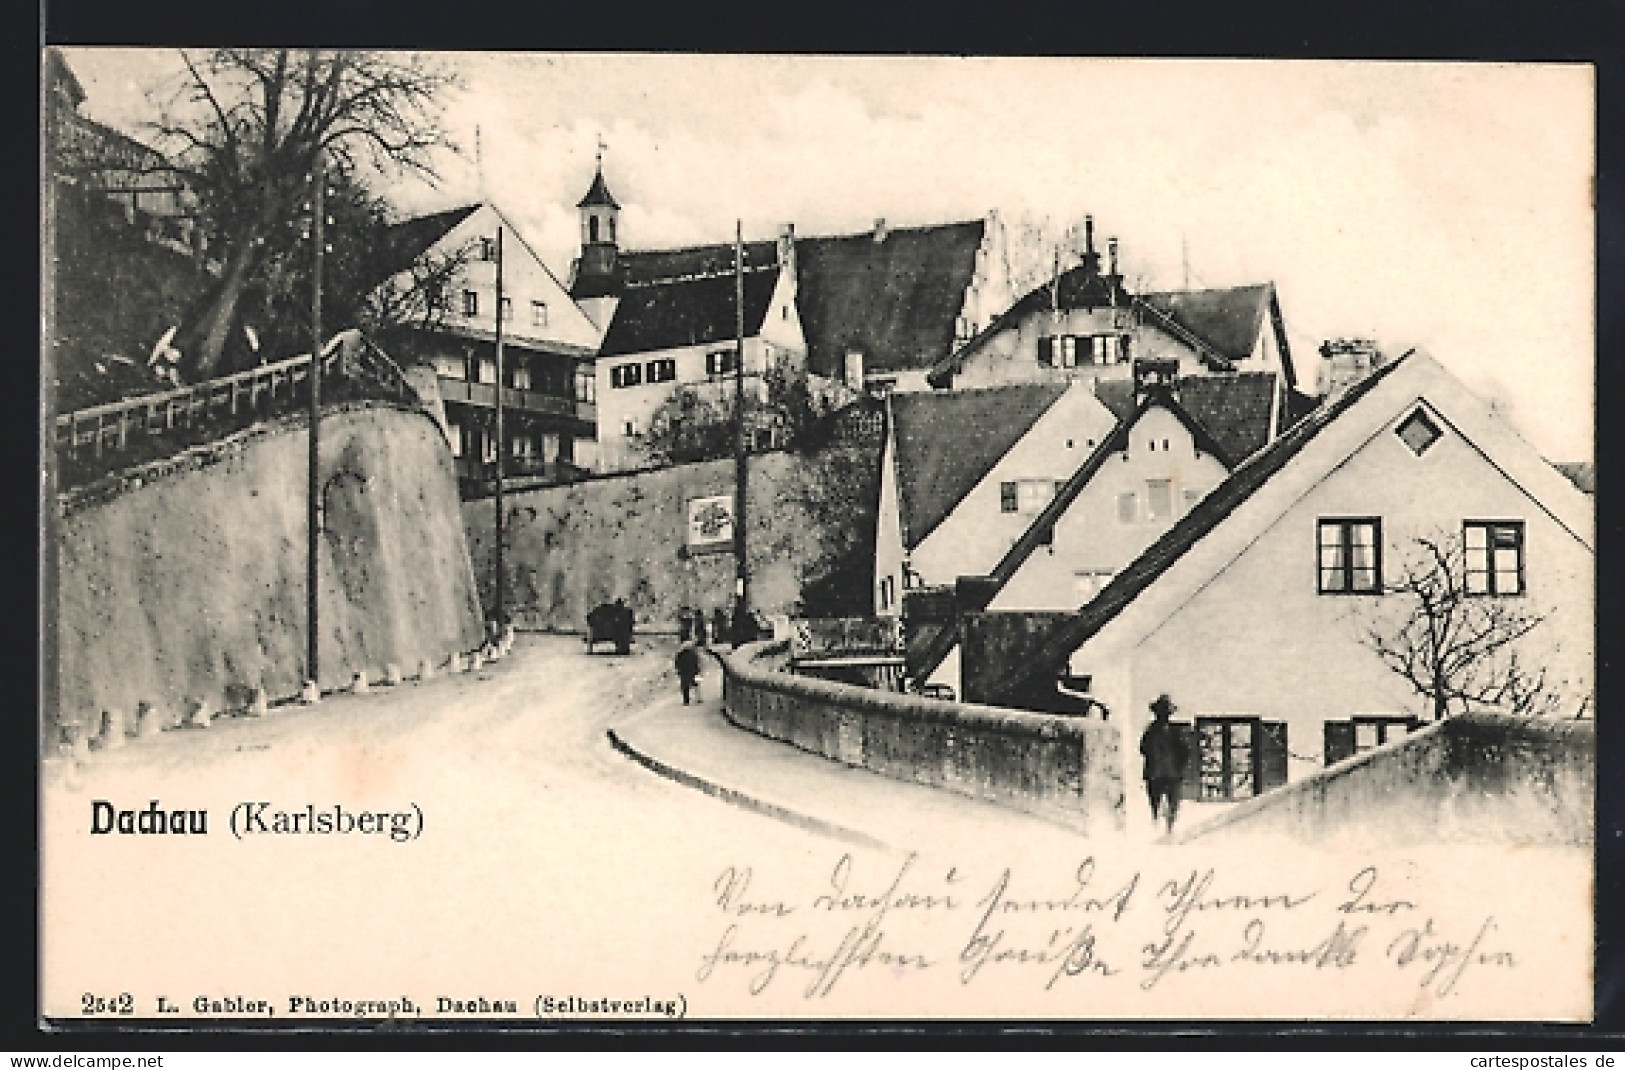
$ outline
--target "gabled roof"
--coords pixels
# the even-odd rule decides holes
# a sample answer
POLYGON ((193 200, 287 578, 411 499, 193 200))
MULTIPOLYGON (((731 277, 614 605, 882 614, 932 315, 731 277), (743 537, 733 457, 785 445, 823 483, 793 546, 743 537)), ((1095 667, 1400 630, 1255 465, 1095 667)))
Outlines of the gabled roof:
POLYGON ((1241 360, 1251 356, 1269 311, 1274 286, 1267 284, 1221 289, 1170 291, 1142 294, 1144 301, 1211 345, 1223 356, 1231 360, 1241 360))
MULTIPOLYGON (((1138 301, 1151 308, 1153 316, 1167 317, 1178 328, 1196 336, 1227 362, 1250 357, 1267 317, 1274 321, 1278 312, 1272 283, 1215 290, 1168 291, 1131 296, 1117 279, 1093 274, 1089 265, 1081 265, 1061 275, 1055 284, 1046 283, 1027 293, 969 343, 935 363, 927 380, 935 387, 946 387, 983 340, 996 334, 1033 313, 1049 308, 1052 302, 1062 308, 1099 307, 1115 301, 1126 308, 1138 301)), ((1283 352, 1283 365, 1291 377, 1289 356, 1283 352)))
POLYGON ((799 313, 808 348, 808 369, 826 375, 839 375, 849 349, 863 351, 866 371, 891 371, 927 367, 952 348, 957 321, 976 270, 977 253, 984 239, 984 220, 889 230, 878 241, 875 233, 795 239, 799 313))
MULTIPOLYGON (((579 299, 603 296, 618 296, 626 287, 652 283, 677 281, 725 274, 731 277, 735 269, 735 247, 732 242, 658 250, 619 251, 612 275, 577 272, 570 289, 572 297, 579 299)), ((743 251, 746 271, 774 266, 778 259, 777 243, 773 241, 744 242, 743 251)))
POLYGON ((904 546, 911 550, 929 536, 995 465, 1065 393, 1066 384, 1025 384, 947 393, 898 393, 891 398, 895 459, 904 546))
MULTIPOLYGON (((1176 394, 1180 408, 1217 442, 1222 455, 1231 459, 1231 467, 1255 453, 1270 442, 1271 420, 1281 379, 1273 372, 1247 372, 1226 375, 1178 377, 1176 394)), ((1130 379, 1096 380, 1096 396, 1121 421, 1135 415, 1134 384, 1130 379)), ((1282 424, 1288 423, 1283 411, 1282 424)))
MULTIPOLYGON (((1193 418, 1184 405, 1165 389, 1152 389, 1135 405, 1124 416, 1102 398, 1119 418, 1112 432, 1100 442, 1084 462, 1063 484, 988 575, 989 584, 985 591, 990 601, 1008 584, 1036 549, 1050 541, 1046 537, 1110 457, 1126 448, 1131 430, 1151 408, 1162 408, 1173 413, 1191 434, 1199 448, 1215 457, 1228 468, 1234 467, 1233 457, 1193 418)), ((937 634, 923 652, 910 661, 910 672, 922 680, 934 672, 958 641, 957 630, 950 628, 937 634)))
POLYGON ((607 207, 619 209, 620 207, 608 190, 600 167, 597 171, 589 190, 578 204, 577 208, 594 207, 607 207))
POLYGON ((1372 391, 1374 387, 1407 361, 1402 357, 1354 385, 1342 396, 1311 413, 1262 452, 1255 454, 1107 584, 1073 619, 1059 629, 1036 655, 993 684, 992 694, 1008 693, 1038 673, 1049 673, 1110 621, 1189 550, 1302 451, 1317 434, 1372 391))
MULTIPOLYGON (((622 293, 599 352, 604 356, 618 356, 735 339, 736 335, 736 279, 732 273, 627 287, 622 293)), ((744 276, 745 333, 748 338, 759 333, 779 277, 778 270, 748 270, 744 276)))
POLYGON ((386 247, 378 262, 375 282, 379 283, 409 269, 422 256, 438 242, 481 207, 478 203, 453 208, 407 220, 390 226, 385 235, 386 247))

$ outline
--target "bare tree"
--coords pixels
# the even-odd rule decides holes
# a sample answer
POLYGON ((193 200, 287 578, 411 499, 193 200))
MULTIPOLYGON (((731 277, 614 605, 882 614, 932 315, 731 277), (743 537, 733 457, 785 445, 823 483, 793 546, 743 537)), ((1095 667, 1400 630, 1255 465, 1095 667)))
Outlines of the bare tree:
POLYGON ((221 279, 177 339, 194 378, 207 378, 217 370, 243 298, 264 265, 298 239, 294 218, 309 209, 312 175, 319 157, 336 172, 353 178, 367 169, 382 173, 406 169, 432 178, 431 152, 446 143, 435 106, 436 95, 454 79, 417 56, 370 52, 272 49, 217 49, 202 56, 181 53, 185 74, 181 88, 156 127, 160 149, 199 197, 200 210, 216 244, 223 246, 221 279))
POLYGON ((1563 698, 1549 683, 1545 666, 1531 666, 1519 650, 1519 643, 1542 624, 1546 616, 1531 609, 1526 600, 1469 592, 1465 546, 1458 535, 1441 534, 1417 538, 1401 565, 1398 579, 1386 585, 1384 596, 1361 621, 1361 641, 1430 704, 1434 720, 1475 709, 1498 708, 1522 714, 1552 713, 1563 698))

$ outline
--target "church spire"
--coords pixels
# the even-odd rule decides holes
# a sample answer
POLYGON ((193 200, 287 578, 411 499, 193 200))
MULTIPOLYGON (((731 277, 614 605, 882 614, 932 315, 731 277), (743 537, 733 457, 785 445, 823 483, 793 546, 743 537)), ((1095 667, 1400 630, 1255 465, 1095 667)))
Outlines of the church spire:
POLYGON ((594 178, 586 194, 577 204, 581 221, 581 252, 574 291, 578 298, 618 292, 618 263, 617 224, 620 207, 609 190, 603 176, 603 156, 606 146, 600 136, 598 143, 594 178))

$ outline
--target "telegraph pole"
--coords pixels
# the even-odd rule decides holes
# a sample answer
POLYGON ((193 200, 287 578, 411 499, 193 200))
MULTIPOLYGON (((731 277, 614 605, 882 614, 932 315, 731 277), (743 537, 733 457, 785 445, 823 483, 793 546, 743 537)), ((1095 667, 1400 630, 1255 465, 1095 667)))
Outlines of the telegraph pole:
POLYGON ((495 254, 496 258, 495 397, 496 469, 494 501, 495 507, 495 623, 500 630, 506 623, 505 606, 503 473, 506 450, 503 395, 504 383, 503 316, 503 228, 499 226, 496 232, 495 254))
POLYGON ((312 301, 312 357, 309 375, 309 448, 307 494, 307 675, 319 696, 318 562, 320 510, 319 457, 319 434, 322 343, 322 289, 325 235, 325 162, 319 152, 313 167, 313 203, 314 273, 312 301))
POLYGON ((747 470, 744 371, 744 342, 745 330, 742 220, 736 220, 735 272, 736 328, 735 404, 736 410, 734 551, 736 564, 735 605, 732 624, 734 634, 732 638, 736 646, 740 641, 748 606, 748 574, 746 534, 746 498, 747 470))

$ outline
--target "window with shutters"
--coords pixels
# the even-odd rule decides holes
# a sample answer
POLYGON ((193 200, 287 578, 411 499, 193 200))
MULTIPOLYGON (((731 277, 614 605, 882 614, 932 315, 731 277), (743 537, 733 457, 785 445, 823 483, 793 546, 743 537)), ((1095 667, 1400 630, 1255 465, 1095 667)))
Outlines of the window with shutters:
POLYGON ((517 361, 512 372, 512 386, 517 389, 529 391, 532 387, 531 370, 527 361, 517 361))
POLYGON ((738 366, 737 351, 733 349, 725 349, 711 352, 706 354, 706 368, 708 376, 719 376, 733 373, 738 366))
POLYGON ((643 366, 638 363, 628 363, 612 367, 611 372, 611 378, 612 386, 618 388, 639 386, 642 382, 643 366))
POLYGON ((548 323, 548 313, 546 303, 534 300, 530 302, 532 327, 545 327, 548 323))
POLYGON ((1055 337, 1040 337, 1037 342, 1037 360, 1040 365, 1052 367, 1055 363, 1055 337))
POLYGON ((675 358, 660 358, 647 362, 647 382, 652 384, 673 381, 676 377, 676 363, 675 358))
POLYGON ((1058 337, 1060 352, 1060 365, 1064 368, 1071 368, 1078 365, 1078 337, 1067 335, 1058 337))
POLYGON ((1200 799, 1204 801, 1222 801, 1249 797, 1258 794, 1257 761, 1257 739, 1259 719, 1250 717, 1197 717, 1196 724, 1198 754, 1194 756, 1199 766, 1201 790, 1200 799))
POLYGON ((1464 525, 1466 591, 1472 595, 1503 596, 1525 594, 1524 556, 1524 524, 1520 521, 1466 521, 1464 525))
POLYGON ((596 401, 596 371, 590 364, 580 364, 576 366, 575 377, 575 396, 577 401, 590 404, 596 401))
POLYGON ((1372 594, 1381 592, 1381 521, 1375 517, 1354 519, 1322 519, 1317 524, 1318 590, 1324 594, 1372 594))
POLYGON ((1000 509, 1002 513, 1017 513, 1030 516, 1040 513, 1051 499, 1060 485, 1058 481, 1043 479, 1025 479, 1000 482, 1000 509))

